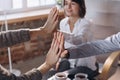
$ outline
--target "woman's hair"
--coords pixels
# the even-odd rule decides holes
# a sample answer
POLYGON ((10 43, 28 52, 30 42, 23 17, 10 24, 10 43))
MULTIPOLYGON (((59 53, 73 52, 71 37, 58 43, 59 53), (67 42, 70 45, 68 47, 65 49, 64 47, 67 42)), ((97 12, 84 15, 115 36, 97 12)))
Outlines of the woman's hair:
MULTIPOLYGON (((77 3, 78 4, 80 8, 79 12, 79 16, 82 18, 84 18, 85 14, 86 14, 86 10, 85 1, 83 0, 72 0, 72 1, 77 3)), ((64 6, 65 4, 65 0, 64 1, 64 6)))

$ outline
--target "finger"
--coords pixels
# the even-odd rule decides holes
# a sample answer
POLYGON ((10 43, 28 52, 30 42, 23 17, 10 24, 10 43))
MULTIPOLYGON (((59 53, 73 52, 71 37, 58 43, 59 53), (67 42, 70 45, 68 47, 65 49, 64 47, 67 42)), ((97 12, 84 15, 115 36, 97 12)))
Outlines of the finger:
POLYGON ((68 51, 66 50, 64 50, 60 55, 60 57, 65 57, 66 55, 67 53, 68 55, 68 51))
POLYGON ((57 7, 53 7, 50 12, 50 14, 49 14, 51 18, 53 17, 57 9, 55 8, 57 7))
POLYGON ((63 33, 59 32, 59 37, 61 43, 62 34, 63 33))
POLYGON ((58 35, 57 38, 59 42, 60 45, 60 33, 58 31, 58 35))
POLYGON ((57 56, 57 57, 61 57, 60 56, 62 52, 62 50, 60 48, 58 53, 57 56))
POLYGON ((61 41, 61 45, 64 46, 64 35, 62 33, 61 41))
POLYGON ((58 54, 57 56, 60 57, 61 55, 65 55, 69 53, 67 52, 69 51, 65 50, 64 51, 58 54))
POLYGON ((59 16, 58 13, 59 15, 59 11, 57 9, 56 11, 53 15, 53 21, 56 21, 59 16))
POLYGON ((56 28, 59 21, 58 22, 58 17, 56 21, 54 21, 53 26, 49 29, 52 31, 54 31, 56 28))
POLYGON ((53 47, 55 43, 56 33, 55 31, 54 36, 52 42, 51 47, 53 47))
POLYGON ((52 14, 54 9, 53 7, 50 11, 48 16, 50 17, 52 14))
POLYGON ((61 41, 62 37, 62 33, 60 31, 59 34, 59 38, 58 36, 59 40, 60 48, 62 48, 62 42, 61 41))
POLYGON ((59 49, 59 45, 57 39, 56 40, 53 48, 54 50, 54 52, 56 55, 59 49))
POLYGON ((55 7, 53 7, 50 11, 49 15, 47 16, 51 19, 53 16, 55 11, 55 7))
POLYGON ((56 7, 54 7, 52 14, 53 17, 57 11, 58 11, 56 7))
POLYGON ((51 14, 54 10, 56 8, 54 7, 53 7, 50 11, 51 14))
POLYGON ((55 31, 54 36, 54 40, 55 40, 53 45, 53 49, 56 50, 58 45, 57 34, 55 31))
POLYGON ((57 32, 57 39, 59 43, 59 32, 57 32))

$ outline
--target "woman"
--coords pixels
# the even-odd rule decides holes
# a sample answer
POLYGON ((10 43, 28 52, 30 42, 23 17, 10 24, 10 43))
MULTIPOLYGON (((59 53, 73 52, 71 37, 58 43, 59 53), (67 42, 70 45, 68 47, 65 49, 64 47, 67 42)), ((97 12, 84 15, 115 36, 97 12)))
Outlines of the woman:
MULTIPOLYGON (((65 16, 66 16, 60 23, 60 31, 63 32, 65 39, 65 49, 72 47, 74 47, 83 43, 85 43, 91 41, 92 41, 93 37, 92 33, 90 29, 90 28, 92 25, 92 24, 89 20, 85 19, 86 9, 85 5, 85 1, 83 0, 64 0, 64 8, 65 16)), ((90 80, 93 76, 96 76, 91 74, 97 72, 98 69, 97 68, 95 64, 96 64, 96 58, 93 56, 91 57, 79 59, 68 59, 68 60, 69 61, 64 60, 63 60, 59 63, 58 70, 59 71, 70 69, 68 70, 70 77, 71 77, 75 75, 77 73, 84 73, 88 74, 90 80), (68 61, 70 62, 70 66, 69 68, 67 64, 66 66, 66 62, 68 65, 68 61), (65 67, 62 67, 63 66, 65 67)))

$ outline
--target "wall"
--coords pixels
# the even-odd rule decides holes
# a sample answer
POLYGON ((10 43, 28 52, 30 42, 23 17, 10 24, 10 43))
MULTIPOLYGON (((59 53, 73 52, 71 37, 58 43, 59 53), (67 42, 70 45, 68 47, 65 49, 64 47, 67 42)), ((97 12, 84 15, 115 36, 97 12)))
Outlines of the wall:
POLYGON ((0 10, 8 10, 12 7, 11 3, 12 5, 12 0, 0 0, 0 10), (7 6, 6 7, 6 5, 7 5, 7 6))
POLYGON ((120 10, 119 12, 120 4, 120 0, 91 0, 93 1, 89 0, 84 0, 86 1, 87 9, 87 13, 86 17, 89 19, 92 19, 93 20, 94 26, 92 28, 95 38, 95 40, 98 39, 103 39, 107 37, 120 31, 120 21, 119 23, 120 19, 120 10))

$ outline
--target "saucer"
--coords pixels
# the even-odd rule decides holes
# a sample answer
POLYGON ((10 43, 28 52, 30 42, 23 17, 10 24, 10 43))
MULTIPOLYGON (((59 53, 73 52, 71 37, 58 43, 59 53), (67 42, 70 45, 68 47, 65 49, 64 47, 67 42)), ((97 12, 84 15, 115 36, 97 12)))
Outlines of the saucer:
MULTIPOLYGON (((52 77, 47 80, 55 80, 55 76, 52 76, 52 77)), ((66 80, 72 80, 68 78, 67 78, 66 80)))
MULTIPOLYGON (((73 80, 75 80, 74 78, 73 80)), ((87 80, 89 80, 88 78, 87 80)))
POLYGON ((69 78, 67 78, 67 80, 72 80, 69 78))

